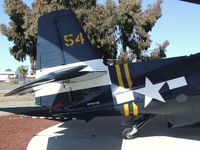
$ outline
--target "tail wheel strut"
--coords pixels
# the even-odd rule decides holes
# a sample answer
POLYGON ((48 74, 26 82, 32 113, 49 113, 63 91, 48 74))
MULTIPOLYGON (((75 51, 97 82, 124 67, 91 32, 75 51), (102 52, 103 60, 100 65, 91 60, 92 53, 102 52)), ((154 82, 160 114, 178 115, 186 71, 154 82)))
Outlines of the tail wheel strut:
POLYGON ((154 115, 144 115, 142 116, 136 120, 133 120, 134 118, 131 119, 129 123, 130 124, 132 124, 132 127, 125 128, 122 132, 122 137, 125 139, 133 139, 135 134, 138 132, 138 128, 139 129, 147 123, 154 115))

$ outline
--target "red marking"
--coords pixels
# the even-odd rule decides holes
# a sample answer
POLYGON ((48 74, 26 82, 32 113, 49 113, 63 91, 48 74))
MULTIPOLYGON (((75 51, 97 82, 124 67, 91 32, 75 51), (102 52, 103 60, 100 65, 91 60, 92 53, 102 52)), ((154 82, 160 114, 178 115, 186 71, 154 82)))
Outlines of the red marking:
POLYGON ((61 108, 65 105, 61 103, 55 103, 57 104, 53 104, 52 107, 53 108, 61 108))

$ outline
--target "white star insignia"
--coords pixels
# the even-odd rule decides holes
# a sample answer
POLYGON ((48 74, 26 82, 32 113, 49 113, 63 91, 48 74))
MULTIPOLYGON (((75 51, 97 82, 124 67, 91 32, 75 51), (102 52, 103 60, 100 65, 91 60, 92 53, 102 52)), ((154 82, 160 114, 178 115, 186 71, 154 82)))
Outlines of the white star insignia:
POLYGON ((140 89, 135 90, 133 91, 144 95, 145 95, 145 107, 153 100, 151 99, 155 99, 162 102, 166 102, 165 101, 159 92, 159 91, 165 83, 165 82, 160 83, 156 84, 152 84, 152 82, 146 77, 145 83, 145 87, 140 89))

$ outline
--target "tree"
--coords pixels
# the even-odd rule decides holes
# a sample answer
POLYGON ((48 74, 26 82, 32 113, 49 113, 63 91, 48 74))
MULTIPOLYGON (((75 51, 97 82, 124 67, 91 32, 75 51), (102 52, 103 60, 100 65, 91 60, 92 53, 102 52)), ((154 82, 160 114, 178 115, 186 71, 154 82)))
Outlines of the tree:
POLYGON ((140 60, 142 55, 142 52, 146 50, 150 47, 152 41, 151 40, 149 34, 156 22, 161 16, 161 5, 162 1, 161 0, 157 0, 157 1, 154 5, 150 6, 144 11, 141 10, 141 1, 139 0, 131 1, 133 0, 121 0, 117 11, 118 15, 118 22, 120 33, 119 40, 122 45, 123 50, 126 51, 127 47, 131 49, 133 54, 135 55, 138 60, 140 60))
POLYGON ((18 67, 16 72, 17 72, 19 79, 19 80, 24 82, 26 80, 26 76, 28 72, 28 68, 29 67, 25 66, 22 65, 18 67))
POLYGON ((26 55, 29 55, 31 59, 35 56, 36 42, 36 40, 32 39, 26 37, 26 28, 24 28, 25 22, 24 16, 30 12, 30 8, 26 5, 20 0, 14 0, 16 1, 10 0, 5 0, 5 9, 6 13, 10 16, 10 19, 9 26, 4 25, 6 24, 1 24, 1 33, 5 35, 8 39, 9 41, 13 41, 14 45, 14 46, 10 48, 10 54, 14 56, 15 59, 19 61, 23 61, 26 60, 26 55))
POLYGON ((166 54, 165 54, 167 46, 169 45, 169 41, 167 40, 165 41, 161 44, 156 43, 158 44, 157 45, 158 47, 152 50, 154 51, 151 52, 150 59, 154 59, 165 58, 166 56, 166 54))
POLYGON ((4 70, 7 72, 11 72, 13 70, 9 68, 8 68, 4 70))
POLYGON ((96 0, 75 0, 71 1, 67 0, 38 0, 34 1, 31 8, 24 4, 22 0, 4 0, 6 13, 10 16, 10 21, 9 26, 1 24, 1 31, 4 35, 8 37, 8 40, 14 42, 14 46, 10 48, 10 52, 16 59, 20 61, 24 61, 27 55, 31 58, 32 68, 34 71, 34 60, 36 60, 37 29, 37 21, 40 16, 52 11, 61 9, 65 8, 69 8, 75 11, 79 21, 88 35, 91 41, 92 45, 99 49, 103 54, 105 59, 112 58, 110 59, 116 58, 117 52, 119 49, 124 52, 129 49, 132 57, 136 57, 138 60, 142 59, 142 56, 145 51, 147 51, 150 46, 152 41, 150 38, 149 33, 152 29, 156 22, 161 16, 161 5, 162 1, 158 0, 155 4, 151 5, 144 11, 142 11, 141 6, 141 0, 119 0, 119 3, 117 4, 112 0, 107 0, 105 5, 97 4, 96 0))

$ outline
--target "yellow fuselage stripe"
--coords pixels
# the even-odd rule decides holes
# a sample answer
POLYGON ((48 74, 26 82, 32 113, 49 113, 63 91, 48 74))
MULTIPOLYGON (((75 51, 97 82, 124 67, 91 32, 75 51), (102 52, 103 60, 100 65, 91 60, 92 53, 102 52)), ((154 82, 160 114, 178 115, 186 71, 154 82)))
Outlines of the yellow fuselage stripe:
POLYGON ((133 114, 134 116, 138 116, 138 107, 133 101, 132 105, 133 103, 133 114))
POLYGON ((131 88, 133 83, 132 82, 129 69, 128 64, 124 64, 124 68, 126 77, 128 84, 129 88, 131 88))
POLYGON ((129 105, 128 104, 124 104, 124 116, 129 116, 129 105))
MULTIPOLYGON (((124 64, 124 69, 125 73, 129 88, 131 88, 133 83, 131 79, 130 73, 129 71, 128 64, 124 64)), ((119 86, 124 87, 124 85, 121 72, 120 67, 119 65, 115 65, 116 72, 119 85, 119 86)), ((130 111, 129 110, 129 104, 125 104, 123 105, 124 109, 124 116, 129 116, 130 111)), ((138 116, 138 107, 133 101, 133 114, 134 116, 138 116)))
POLYGON ((119 65, 115 65, 115 67, 117 75, 119 86, 124 87, 124 83, 123 82, 121 73, 120 68, 120 66, 119 65))

